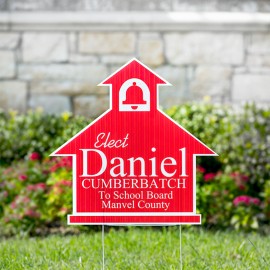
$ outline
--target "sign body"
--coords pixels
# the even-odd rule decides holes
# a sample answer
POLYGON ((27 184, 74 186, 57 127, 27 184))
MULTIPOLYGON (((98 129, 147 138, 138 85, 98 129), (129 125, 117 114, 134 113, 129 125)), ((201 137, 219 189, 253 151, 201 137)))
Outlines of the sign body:
POLYGON ((214 152, 158 109, 158 85, 169 84, 137 60, 133 59, 104 81, 101 85, 109 85, 111 89, 111 108, 53 153, 54 156, 73 156, 73 214, 68 216, 68 224, 131 224, 138 225, 149 224, 153 225, 188 224, 201 224, 201 216, 196 213, 196 155, 216 155, 214 152))

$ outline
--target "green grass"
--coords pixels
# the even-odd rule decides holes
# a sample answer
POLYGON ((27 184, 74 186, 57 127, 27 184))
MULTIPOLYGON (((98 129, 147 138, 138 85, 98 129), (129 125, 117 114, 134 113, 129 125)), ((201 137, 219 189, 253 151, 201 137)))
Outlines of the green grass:
MULTIPOLYGON (((0 269, 97 269, 102 269, 102 257, 101 232, 93 232, 88 234, 83 234, 76 236, 50 236, 46 238, 39 238, 19 239, 13 238, 0 241, 0 269)), ((235 232, 213 232, 192 229, 182 231, 182 245, 183 269, 270 269, 270 237, 263 237, 257 234, 243 234, 235 232)), ((110 229, 105 235, 105 269, 167 269, 180 269, 179 258, 179 232, 178 227, 156 229, 150 228, 129 228, 128 230, 118 229, 110 229)))

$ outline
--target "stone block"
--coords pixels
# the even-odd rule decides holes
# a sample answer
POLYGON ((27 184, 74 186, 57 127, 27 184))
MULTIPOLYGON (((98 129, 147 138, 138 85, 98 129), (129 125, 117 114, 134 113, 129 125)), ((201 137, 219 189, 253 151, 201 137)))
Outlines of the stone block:
POLYGON ((129 55, 117 55, 113 54, 115 55, 107 55, 101 56, 101 62, 107 64, 113 65, 115 64, 121 66, 119 65, 123 65, 125 64, 135 56, 129 55))
POLYGON ((86 117, 94 118, 100 115, 104 112, 109 109, 109 97, 107 96, 99 96, 93 95, 91 96, 79 96, 74 98, 74 103, 73 105, 74 109, 74 113, 77 115, 82 115, 86 117))
POLYGON ((16 48, 19 42, 19 34, 17 33, 7 33, 1 32, 0 35, 0 49, 12 49, 16 48))
POLYGON ((161 107, 165 108, 182 103, 188 99, 189 99, 189 95, 187 86, 186 81, 186 69, 182 67, 162 66, 163 67, 156 68, 154 71, 159 75, 165 79, 170 83, 173 85, 169 86, 164 86, 160 85, 159 88, 159 103, 161 107))
POLYGON ((69 53, 75 53, 77 52, 77 48, 78 34, 74 32, 72 32, 68 34, 68 43, 69 53))
POLYGON ((47 95, 51 94, 66 95, 73 96, 77 95, 98 94, 108 94, 109 90, 108 91, 108 87, 102 86, 98 86, 95 84, 88 82, 82 82, 65 80, 63 81, 56 82, 52 81, 33 81, 30 83, 30 87, 31 93, 38 94, 43 94, 47 95))
POLYGON ((27 87, 25 82, 13 81, 1 81, 0 84, 0 108, 4 109, 6 111, 10 110, 10 109, 19 111, 20 112, 25 112, 27 104, 27 87))
POLYGON ((14 52, 10 51, 0 51, 0 78, 13 78, 15 75, 15 57, 14 52))
POLYGON ((0 0, 0 10, 3 11, 7 11, 8 9, 9 3, 8 2, 10 1, 6 0, 0 0))
POLYGON ((248 67, 247 71, 248 70, 247 74, 248 73, 255 74, 265 74, 270 75, 270 68, 265 66, 266 67, 259 67, 253 66, 255 67, 248 67))
POLYGON ((265 54, 261 55, 257 54, 248 54, 247 57, 247 65, 250 67, 256 67, 261 66, 270 67, 270 54, 265 54))
POLYGON ((89 1, 85 0, 84 7, 86 10, 95 11, 125 11, 129 10, 129 1, 117 0, 109 0, 97 1, 99 0, 93 1, 89 1))
POLYGON ((149 40, 154 39, 159 39, 161 38, 161 34, 158 32, 140 32, 139 35, 139 39, 144 39, 148 40, 151 39, 149 40))
POLYGON ((202 33, 195 32, 193 33, 189 33, 181 34, 175 33, 165 34, 165 46, 166 50, 165 52, 168 60, 170 64, 180 65, 187 64, 234 64, 234 65, 243 63, 244 55, 243 36, 240 34, 236 34, 202 33))
POLYGON ((11 0, 13 1, 9 1, 10 5, 10 10, 22 11, 35 10, 52 10, 54 9, 55 1, 53 0, 44 0, 40 1, 34 0, 11 0))
POLYGON ((192 93, 193 99, 198 100, 202 100, 206 96, 210 96, 212 101, 217 101, 221 102, 229 99, 231 83, 231 77, 232 71, 230 67, 218 66, 198 66, 195 71, 194 77, 191 81, 190 86, 190 90, 192 93))
POLYGON ((96 64, 95 65, 91 64, 52 64, 48 65, 20 64, 18 70, 19 74, 19 78, 25 80, 32 80, 36 81, 41 80, 50 80, 59 81, 63 80, 76 81, 80 81, 91 82, 96 85, 102 81, 107 77, 107 70, 105 66, 96 64))
POLYGON ((258 11, 261 12, 266 13, 270 12, 270 1, 268 0, 257 0, 258 6, 258 11))
POLYGON ((174 11, 190 11, 188 12, 195 11, 216 11, 217 7, 217 4, 218 0, 194 0, 190 1, 186 0, 172 0, 172 6, 174 11))
MULTIPOLYGON (((227 1, 221 0, 191 0, 193 1, 187 0, 172 0, 173 10, 176 11, 193 11, 204 12, 221 11, 230 12, 228 11, 235 12, 256 12, 258 8, 257 3, 257 2, 262 0, 253 1, 255 0, 225 0, 227 1)), ((262 1, 266 1, 268 0, 264 0, 262 1)))
POLYGON ((118 64, 114 64, 108 65, 108 70, 109 74, 111 74, 115 72, 122 67, 124 63, 120 63, 118 64))
POLYGON ((31 95, 29 102, 29 107, 34 109, 37 108, 42 108, 46 114, 54 114, 58 115, 64 112, 70 112, 71 110, 71 102, 69 97, 60 95, 31 95))
POLYGON ((138 52, 139 58, 144 64, 152 66, 158 66, 162 64, 163 64, 164 60, 163 46, 163 42, 161 38, 156 38, 149 36, 150 37, 144 36, 139 40, 138 45, 138 52))
POLYGON ((99 62, 99 58, 97 56, 91 55, 74 54, 70 54, 69 57, 69 61, 72 63, 97 63, 99 62))
POLYGON ((57 10, 64 11, 72 11, 83 10, 84 8, 84 4, 85 0, 75 0, 77 1, 71 0, 57 0, 59 1, 54 1, 54 6, 53 8, 57 10))
POLYGON ((237 102, 241 101, 250 102, 252 101, 260 103, 261 102, 269 102, 270 100, 270 93, 269 89, 270 81, 270 74, 238 74, 233 77, 232 100, 237 102))
POLYGON ((23 62, 62 62, 67 61, 68 57, 67 35, 58 33, 24 33, 23 36, 22 50, 23 62))
POLYGON ((270 54, 270 34, 267 34, 264 33, 260 34, 252 34, 250 37, 250 41, 248 45, 248 52, 251 53, 265 54, 266 53, 270 54))
POLYGON ((258 8, 257 3, 259 1, 249 0, 240 0, 242 1, 234 0, 230 0, 222 1, 224 0, 219 0, 217 4, 217 10, 219 11, 223 11, 242 12, 256 12, 258 8))
POLYGON ((83 32, 79 34, 79 52, 84 53, 110 54, 111 53, 134 53, 135 49, 135 34, 133 33, 119 32, 115 33, 97 32, 99 33, 83 32))
POLYGON ((241 74, 249 72, 248 71, 248 67, 246 66, 238 66, 240 67, 235 67, 234 70, 234 74, 241 74))
POLYGON ((128 1, 130 6, 129 9, 132 11, 168 11, 171 9, 171 5, 170 1, 158 0, 147 0, 149 1, 141 0, 130 0, 128 1))

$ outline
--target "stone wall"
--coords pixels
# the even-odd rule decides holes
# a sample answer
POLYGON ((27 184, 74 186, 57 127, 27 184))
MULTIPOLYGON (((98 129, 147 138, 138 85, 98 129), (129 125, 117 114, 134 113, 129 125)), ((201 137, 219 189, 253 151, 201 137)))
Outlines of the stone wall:
POLYGON ((270 0, 0 0, 0 9, 8 11, 41 11, 39 10, 48 11, 80 11, 84 10, 89 11, 164 11, 226 11, 237 12, 241 11, 248 12, 270 12, 270 0))
POLYGON ((266 104, 270 102, 270 14, 222 13, 186 13, 144 12, 122 13, 116 12, 106 13, 50 13, 42 12, 36 13, 13 12, 0 14, 0 106, 5 110, 14 109, 23 112, 30 108, 43 107, 47 113, 60 113, 64 111, 70 111, 92 117, 99 115, 109 107, 108 88, 96 86, 111 73, 134 57, 151 67, 160 75, 170 82, 173 86, 160 88, 160 104, 165 107, 191 100, 199 101, 210 97, 213 102, 238 103, 249 101, 266 104))

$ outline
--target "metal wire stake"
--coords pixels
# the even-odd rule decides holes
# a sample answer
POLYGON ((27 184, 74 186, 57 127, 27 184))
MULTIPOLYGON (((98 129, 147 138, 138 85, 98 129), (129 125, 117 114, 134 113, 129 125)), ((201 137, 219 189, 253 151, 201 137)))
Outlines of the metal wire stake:
POLYGON ((183 267, 182 262, 182 231, 181 233, 182 229, 181 225, 179 225, 179 244, 180 250, 179 248, 180 262, 180 270, 182 270, 182 265, 183 267))
POLYGON ((106 269, 105 268, 105 254, 104 239, 104 225, 102 225, 102 270, 106 269))

